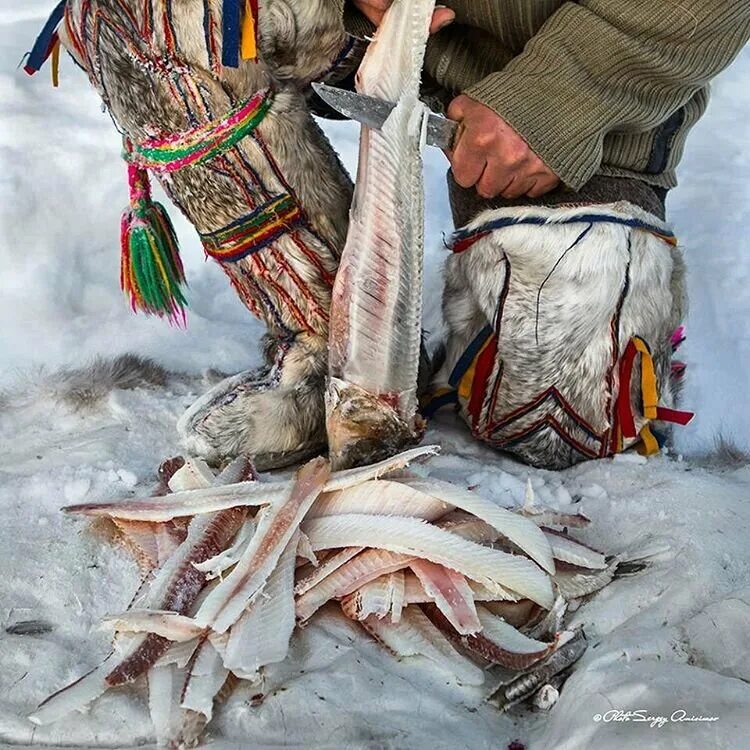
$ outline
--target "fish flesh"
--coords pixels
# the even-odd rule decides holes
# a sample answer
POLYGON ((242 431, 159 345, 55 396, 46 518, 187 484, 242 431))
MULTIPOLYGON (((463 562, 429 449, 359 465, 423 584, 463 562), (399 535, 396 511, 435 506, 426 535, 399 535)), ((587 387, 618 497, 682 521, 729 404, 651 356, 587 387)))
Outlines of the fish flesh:
POLYGON ((347 238, 333 289, 329 341, 329 378, 326 395, 326 418, 330 456, 334 468, 370 463, 421 439, 425 425, 417 413, 417 380, 420 357, 423 272, 424 202, 422 157, 428 109, 419 100, 422 67, 435 1, 431 0, 396 0, 386 13, 357 73, 357 91, 397 104, 379 132, 363 126, 361 133, 358 170, 347 238))
MULTIPOLYGON (((208 513, 238 507, 255 507, 283 503, 287 500, 290 492, 290 484, 284 481, 262 483, 254 481, 237 481, 226 485, 180 491, 166 496, 151 496, 65 506, 62 510, 69 513, 91 516, 103 516, 133 520, 162 521, 208 513)), ((324 492, 334 492, 399 471, 412 463, 439 454, 439 446, 427 445, 411 449, 371 465, 352 468, 333 473, 323 488, 324 492)))
POLYGON ((303 518, 323 489, 330 475, 330 465, 325 459, 319 458, 310 462, 299 470, 285 502, 264 507, 256 519, 256 530, 242 556, 232 571, 214 590, 207 598, 196 615, 196 622, 203 627, 211 627, 216 633, 223 633, 240 618, 246 607, 261 590, 276 566, 285 548, 296 533, 303 518))
POLYGON ((309 520, 304 524, 303 529, 310 539, 314 550, 350 545, 374 547, 423 558, 456 570, 491 589, 495 583, 519 593, 548 608, 553 602, 552 588, 548 576, 534 562, 523 556, 510 554, 465 540, 433 525, 417 519, 349 514, 309 520))
MULTIPOLYGON (((329 461, 320 457, 305 464, 289 482, 244 482, 250 465, 242 460, 228 468, 207 487, 209 469, 189 461, 173 476, 174 496, 122 500, 126 513, 167 503, 186 523, 187 535, 140 588, 127 611, 104 621, 116 631, 113 651, 101 666, 44 702, 31 718, 46 724, 93 701, 109 688, 148 675, 150 710, 158 743, 175 747, 197 742, 221 699, 239 679, 259 684, 267 667, 286 659, 295 627, 304 625, 327 601, 339 600, 341 615, 355 621, 399 657, 423 656, 468 685, 480 685, 485 677, 480 662, 523 673, 523 680, 506 679, 502 700, 512 702, 535 692, 576 657, 579 647, 565 649, 565 637, 557 637, 567 607, 563 594, 602 587, 616 575, 634 573, 648 563, 609 558, 574 540, 449 483, 407 475, 402 471, 411 461, 436 453, 431 447, 409 450, 375 465, 331 473, 329 461), (540 565, 562 556, 579 563, 560 561, 554 577, 540 565)), ((172 535, 181 524, 168 520, 125 519, 125 525, 155 556, 161 554, 149 536, 155 526, 172 535)), ((103 514, 119 521, 118 503, 107 503, 103 514)))

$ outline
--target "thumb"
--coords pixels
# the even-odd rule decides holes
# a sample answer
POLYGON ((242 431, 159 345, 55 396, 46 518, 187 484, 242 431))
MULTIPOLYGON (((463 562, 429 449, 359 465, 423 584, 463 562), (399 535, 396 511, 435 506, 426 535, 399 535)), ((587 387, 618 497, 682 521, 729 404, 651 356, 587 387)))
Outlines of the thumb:
POLYGON ((432 19, 430 27, 430 34, 434 34, 451 24, 455 19, 455 12, 452 10, 444 6, 436 6, 432 19))
POLYGON ((446 112, 447 117, 452 120, 459 121, 463 120, 466 114, 466 104, 470 101, 468 97, 464 95, 459 95, 451 101, 446 112))

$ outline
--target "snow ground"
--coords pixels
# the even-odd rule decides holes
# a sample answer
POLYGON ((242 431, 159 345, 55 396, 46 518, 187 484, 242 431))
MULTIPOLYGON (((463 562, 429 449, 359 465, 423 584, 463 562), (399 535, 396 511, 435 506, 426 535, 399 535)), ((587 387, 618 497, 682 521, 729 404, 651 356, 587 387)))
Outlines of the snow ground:
MULTIPOLYGON (((690 365, 685 401, 699 416, 679 438, 687 460, 625 458, 588 464, 564 473, 534 472, 467 441, 464 430, 445 418, 429 436, 442 444, 445 454, 430 465, 435 474, 471 485, 505 505, 519 501, 526 476, 531 476, 541 500, 563 506, 578 496, 594 522, 582 538, 607 551, 667 547, 647 574, 617 582, 576 612, 593 642, 550 715, 523 711, 504 717, 427 665, 395 662, 364 638, 329 617, 302 632, 289 667, 269 677, 269 698, 253 709, 240 691, 220 715, 213 746, 498 748, 519 737, 531 748, 737 748, 750 736, 750 661, 745 634, 750 613, 749 468, 710 468, 699 460, 719 432, 750 448, 750 401, 745 390, 750 354, 748 261, 743 242, 750 212, 748 129, 750 56, 749 50, 717 81, 712 109, 692 134, 681 172, 682 185, 669 199, 669 211, 688 257, 692 303, 686 352, 690 365), (593 715, 614 708, 667 716, 681 707, 691 714, 720 717, 717 722, 669 722, 659 730, 642 723, 594 721, 593 715)), ((63 503, 126 494, 137 484, 148 484, 161 458, 177 452, 173 420, 206 384, 200 373, 210 367, 232 372, 253 365, 259 328, 232 295, 220 270, 205 262, 194 234, 174 210, 191 286, 190 328, 178 332, 159 321, 131 315, 118 290, 117 220, 127 194, 117 135, 81 73, 63 61, 61 89, 50 88, 47 70, 30 80, 15 68, 49 11, 49 0, 29 0, 22 5, 0 0, 0 229, 0 387, 8 387, 6 403, 0 397, 0 626, 0 746, 19 745, 128 747, 149 742, 152 734, 143 702, 129 690, 106 696, 89 714, 34 732, 23 717, 43 696, 95 665, 106 649, 107 635, 92 629, 102 615, 123 608, 137 583, 137 572, 126 556, 57 510, 63 503), (189 375, 175 378, 162 390, 113 391, 93 410, 79 413, 55 399, 54 378, 39 376, 38 369, 82 364, 95 354, 113 355, 129 351, 155 357, 162 365, 189 375), (38 636, 10 635, 4 628, 28 618, 48 621, 54 629, 38 636)), ((429 154, 427 317, 433 327, 438 317, 442 233, 451 230, 441 155, 429 154)), ((327 127, 350 168, 353 164, 357 131, 348 124, 327 127)))

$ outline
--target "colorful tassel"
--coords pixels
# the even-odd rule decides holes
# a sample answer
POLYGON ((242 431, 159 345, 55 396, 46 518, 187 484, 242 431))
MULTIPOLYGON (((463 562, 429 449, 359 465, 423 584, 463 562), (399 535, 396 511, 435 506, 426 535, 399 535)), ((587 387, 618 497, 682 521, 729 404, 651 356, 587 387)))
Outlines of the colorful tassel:
POLYGON ((168 317, 171 323, 180 326, 185 325, 185 311, 186 301, 180 285, 186 281, 179 253, 175 232, 167 213, 162 205, 152 200, 147 172, 132 164, 128 164, 128 175, 130 191, 130 206, 123 214, 121 226, 121 287, 129 299, 133 310, 168 317))

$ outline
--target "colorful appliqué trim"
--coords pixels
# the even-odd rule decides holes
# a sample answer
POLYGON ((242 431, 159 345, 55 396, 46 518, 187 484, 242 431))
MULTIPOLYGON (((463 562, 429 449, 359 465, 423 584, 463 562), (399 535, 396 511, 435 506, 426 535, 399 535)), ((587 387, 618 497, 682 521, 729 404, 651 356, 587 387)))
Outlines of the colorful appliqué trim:
POLYGON ((262 249, 290 230, 303 223, 305 217, 300 207, 289 194, 283 194, 273 198, 250 213, 219 230, 200 235, 207 254, 221 262, 234 262, 262 249))

